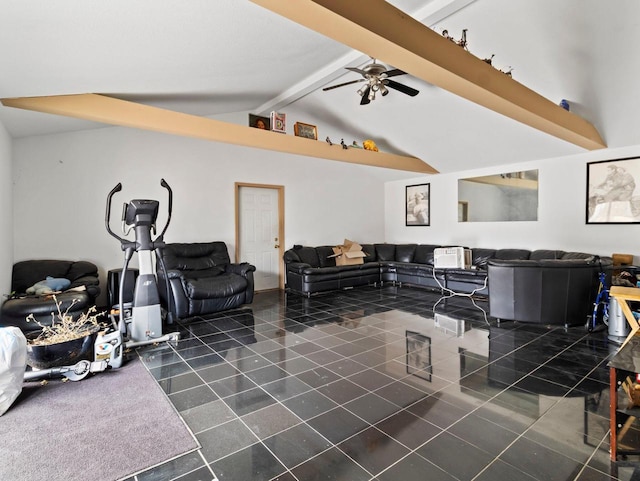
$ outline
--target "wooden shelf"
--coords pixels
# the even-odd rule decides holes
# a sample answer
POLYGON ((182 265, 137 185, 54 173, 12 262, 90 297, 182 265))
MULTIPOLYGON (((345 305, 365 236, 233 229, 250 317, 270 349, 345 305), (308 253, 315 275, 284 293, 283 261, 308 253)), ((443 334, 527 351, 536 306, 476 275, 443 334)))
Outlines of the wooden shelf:
POLYGON ((298 0, 291 2, 276 0, 250 0, 253 2, 308 28, 400 69, 412 75, 485 107, 544 132, 589 150, 603 149, 606 145, 593 125, 529 89, 395 7, 383 0, 350 1, 338 0, 298 0))
POLYGON ((268 131, 159 108, 97 94, 77 94, 71 95, 36 97, 28 97, 0 100, 4 106, 78 118, 103 123, 155 131, 176 135, 202 139, 331 160, 426 174, 439 172, 419 158, 353 148, 343 149, 341 145, 330 145, 325 142, 268 131))

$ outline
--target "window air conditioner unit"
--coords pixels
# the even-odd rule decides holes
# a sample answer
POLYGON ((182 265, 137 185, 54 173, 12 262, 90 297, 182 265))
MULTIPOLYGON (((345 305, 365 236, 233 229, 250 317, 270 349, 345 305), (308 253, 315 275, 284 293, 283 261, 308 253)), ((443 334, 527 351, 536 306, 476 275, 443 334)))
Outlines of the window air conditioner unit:
POLYGON ((434 268, 470 268, 471 262, 471 250, 460 247, 448 247, 446 248, 438 248, 434 249, 434 268))

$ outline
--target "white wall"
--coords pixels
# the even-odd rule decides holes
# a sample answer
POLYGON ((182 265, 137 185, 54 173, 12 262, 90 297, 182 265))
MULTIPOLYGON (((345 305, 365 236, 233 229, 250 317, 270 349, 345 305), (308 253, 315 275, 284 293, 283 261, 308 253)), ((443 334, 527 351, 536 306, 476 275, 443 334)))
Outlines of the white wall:
POLYGON ((159 228, 163 227, 166 217, 166 192, 159 184, 164 177, 174 191, 173 219, 166 235, 166 242, 184 242, 221 240, 227 242, 231 257, 235 256, 234 182, 285 185, 285 248, 296 244, 315 245, 341 243, 345 237, 358 241, 384 241, 384 182, 371 174, 375 168, 328 161, 117 127, 44 136, 14 139, 14 214, 15 259, 42 258, 86 259, 95 262, 101 268, 103 287, 107 270, 121 267, 122 253, 118 242, 107 234, 104 225, 106 194, 120 181, 124 189, 114 197, 111 226, 119 233, 122 204, 136 197, 160 200, 159 228))
MULTIPOLYGON (((297 244, 314 245, 340 243, 345 237, 362 242, 413 242, 468 245, 474 247, 556 248, 609 255, 615 251, 640 255, 640 225, 585 225, 586 162, 640 155, 640 147, 587 153, 578 156, 521 163, 454 174, 418 177, 384 183, 376 168, 302 157, 123 128, 108 127, 101 129, 10 140, 4 129, 0 131, 0 166, 4 187, 0 199, 0 222, 9 226, 13 210, 13 237, 3 228, 0 259, 5 265, 2 273, 9 273, 12 262, 30 258, 90 259, 100 267, 104 287, 106 270, 121 267, 122 253, 117 242, 106 233, 104 225, 106 195, 113 186, 122 181, 123 191, 115 196, 112 215, 112 227, 118 231, 122 203, 135 198, 159 199, 161 203, 160 227, 165 222, 166 196, 158 182, 164 177, 174 190, 174 213, 166 238, 170 242, 222 240, 230 246, 230 256, 234 257, 234 182, 285 185, 285 248, 297 244), (457 178, 539 168, 539 222, 505 222, 457 223, 457 178), (405 227, 404 186, 422 182, 431 183, 431 227, 405 227), (13 199, 6 193, 11 191, 11 170, 14 178, 13 199), (13 154, 13 167, 8 160, 13 154)), ((8 291, 9 276, 4 275, 1 280, 4 292, 8 291)))
MULTIPOLYGON (((13 212, 12 194, 13 190, 11 149, 12 143, 8 133, 0 121, 0 296, 2 296, 10 293, 11 276, 13 261, 13 230, 12 226, 13 212)), ((0 303, 4 298, 0 297, 0 303)))
POLYGON ((634 254, 637 263, 640 256, 640 225, 586 225, 586 163, 594 161, 640 156, 640 146, 630 148, 596 151, 569 157, 542 160, 456 173, 419 177, 404 181, 387 182, 385 189, 385 238, 387 242, 408 242, 459 245, 482 248, 497 248, 558 249, 608 255, 616 252, 634 254), (539 206, 537 222, 479 222, 457 223, 457 182, 459 178, 525 170, 539 169, 539 206), (431 183, 431 217, 430 226, 405 226, 405 186, 420 183, 431 183))

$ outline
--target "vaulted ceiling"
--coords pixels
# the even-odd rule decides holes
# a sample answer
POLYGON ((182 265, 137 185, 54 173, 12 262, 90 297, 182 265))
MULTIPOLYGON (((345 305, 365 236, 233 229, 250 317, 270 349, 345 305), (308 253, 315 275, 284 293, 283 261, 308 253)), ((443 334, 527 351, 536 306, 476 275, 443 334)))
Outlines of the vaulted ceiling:
MULTIPOLYGON (((245 120, 247 112, 265 114, 274 109, 288 114, 289 122, 301 121, 317 125, 320 137, 360 141, 372 137, 383 151, 417 157, 444 173, 528 160, 559 157, 585 152, 585 148, 524 124, 436 86, 411 72, 395 79, 420 91, 414 98, 396 91, 361 106, 356 84, 324 92, 321 88, 359 78, 344 68, 364 66, 378 50, 358 50, 307 28, 248 0, 144 0, 135 2, 86 0, 18 2, 2 0, 0 5, 3 21, 0 37, 1 59, 0 98, 31 97, 86 93, 97 93, 187 113, 214 118, 245 120)), ((640 144, 640 92, 636 85, 640 70, 640 57, 636 53, 640 32, 640 5, 634 0, 620 0, 612 4, 595 0, 397 0, 388 2, 440 34, 444 28, 457 39, 466 28, 469 52, 480 59, 493 56, 493 66, 501 71, 513 68, 513 79, 554 103, 567 98, 572 112, 594 126, 609 148, 640 144)), ((14 138, 105 126, 99 123, 0 106, 0 120, 14 138)), ((352 1, 365 9, 368 1, 352 1)), ((382 59, 390 68, 392 59, 382 59)))

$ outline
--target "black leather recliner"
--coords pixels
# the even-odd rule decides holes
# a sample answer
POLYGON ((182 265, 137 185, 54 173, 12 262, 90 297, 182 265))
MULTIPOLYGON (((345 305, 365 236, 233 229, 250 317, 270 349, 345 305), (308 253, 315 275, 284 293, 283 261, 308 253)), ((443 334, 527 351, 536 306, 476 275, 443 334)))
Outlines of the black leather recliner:
POLYGON ((212 313, 234 308, 252 302, 254 293, 254 283, 253 274, 255 267, 248 263, 231 264, 226 244, 219 241, 206 243, 169 243, 162 249, 161 258, 164 262, 165 272, 159 258, 156 263, 160 296, 166 309, 179 319, 212 313), (166 282, 167 277, 169 281, 169 293, 167 293, 166 282))
POLYGON ((68 279, 72 284, 63 292, 56 294, 56 298, 60 305, 61 313, 66 312, 75 319, 95 304, 95 300, 100 292, 98 270, 96 264, 86 261, 52 260, 26 260, 15 263, 12 270, 12 296, 2 304, 0 311, 0 326, 16 326, 24 332, 41 330, 40 324, 32 322, 26 322, 26 317, 31 313, 41 325, 50 326, 53 319, 52 314, 58 314, 56 302, 51 294, 37 295, 31 295, 25 294, 28 288, 50 276, 56 278, 68 279))

